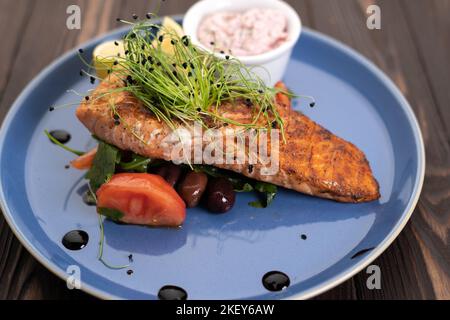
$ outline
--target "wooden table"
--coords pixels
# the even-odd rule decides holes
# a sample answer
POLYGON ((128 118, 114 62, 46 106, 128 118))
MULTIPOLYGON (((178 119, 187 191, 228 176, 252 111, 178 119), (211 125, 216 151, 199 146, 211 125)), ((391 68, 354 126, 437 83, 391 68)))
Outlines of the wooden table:
MULTIPOLYGON (((396 241, 374 263, 380 266, 382 274, 382 290, 369 290, 366 286, 367 275, 364 271, 339 286, 320 296, 316 299, 450 299, 450 62, 450 0, 289 0, 300 14, 305 25, 334 37, 354 48, 369 58, 392 78, 410 102, 421 125, 426 147, 427 164, 425 182, 420 200, 411 220, 396 241), (366 8, 373 2, 381 7, 382 30, 369 30, 366 26, 366 8)), ((131 17, 132 13, 143 13, 155 10, 157 1, 143 0, 1 0, 0 5, 0 121, 4 117, 14 100, 29 81, 41 70, 61 54, 85 41, 118 26, 115 17, 131 17), (66 25, 66 7, 71 4, 78 4, 82 11, 82 25, 80 30, 67 30, 66 25)), ((88 295, 76 290, 67 290, 65 283, 45 269, 23 248, 1 215, 0 220, 0 299, 92 299, 88 295)), ((160 15, 184 13, 194 0, 165 0, 161 6, 160 15)))

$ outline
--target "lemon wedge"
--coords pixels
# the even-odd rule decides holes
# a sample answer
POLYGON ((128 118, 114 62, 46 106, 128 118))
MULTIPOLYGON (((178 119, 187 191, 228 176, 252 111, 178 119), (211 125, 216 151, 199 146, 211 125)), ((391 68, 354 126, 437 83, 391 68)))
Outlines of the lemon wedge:
MULTIPOLYGON (((167 16, 163 18, 162 24, 163 30, 159 31, 156 38, 153 42, 153 46, 157 46, 157 40, 160 35, 164 35, 164 30, 167 32, 173 33, 181 37, 185 34, 184 33, 183 29, 180 24, 178 24, 175 20, 170 17, 167 16)), ((173 44, 172 46, 170 37, 165 37, 167 38, 164 38, 161 44, 162 50, 166 53, 171 55, 174 53, 173 44)))
POLYGON ((93 52, 93 63, 96 70, 97 76, 102 79, 106 78, 108 74, 108 70, 112 69, 115 61, 119 58, 125 58, 125 53, 124 44, 122 40, 115 40, 104 42, 96 47, 93 52))
POLYGON ((181 37, 185 34, 184 33, 182 26, 175 21, 175 20, 170 17, 167 16, 163 18, 162 26, 167 29, 172 31, 181 37))

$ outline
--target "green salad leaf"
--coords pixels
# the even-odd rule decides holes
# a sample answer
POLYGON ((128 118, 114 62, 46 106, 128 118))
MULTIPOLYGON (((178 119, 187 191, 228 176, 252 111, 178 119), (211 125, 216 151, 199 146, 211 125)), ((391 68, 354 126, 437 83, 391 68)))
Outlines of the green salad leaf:
POLYGON ((260 201, 254 201, 249 203, 249 205, 258 208, 265 208, 270 205, 274 198, 277 192, 277 186, 274 185, 266 182, 262 182, 258 181, 256 183, 255 181, 254 189, 259 192, 259 194, 264 198, 260 201))
POLYGON ((112 220, 116 221, 120 221, 120 220, 124 215, 121 211, 114 209, 99 207, 98 209, 97 207, 97 212, 102 215, 112 220))
POLYGON ((92 166, 86 175, 86 179, 88 179, 93 192, 95 193, 101 185, 108 181, 115 172, 117 162, 120 161, 120 154, 119 149, 111 145, 101 141, 99 143, 97 152, 93 162, 92 166))
POLYGON ((236 188, 236 186, 234 190, 237 192, 249 192, 254 190, 254 188, 251 183, 245 182, 240 188, 236 188))
POLYGON ((130 171, 134 171, 138 172, 143 173, 147 172, 148 167, 152 159, 138 155, 139 154, 132 153, 130 161, 126 162, 120 161, 119 165, 123 170, 130 171))

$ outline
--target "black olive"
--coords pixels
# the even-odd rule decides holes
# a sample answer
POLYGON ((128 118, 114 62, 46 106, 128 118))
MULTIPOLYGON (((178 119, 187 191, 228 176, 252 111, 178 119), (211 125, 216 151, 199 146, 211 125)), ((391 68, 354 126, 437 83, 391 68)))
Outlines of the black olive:
POLYGON ((191 208, 197 206, 205 190, 207 185, 208 179, 207 175, 204 173, 191 171, 186 174, 184 178, 179 184, 177 188, 177 191, 180 196, 186 203, 187 207, 191 208))
POLYGON ((178 180, 181 174, 181 167, 176 165, 172 163, 168 163, 159 167, 155 170, 155 174, 157 174, 164 178, 172 187, 174 187, 178 180))
POLYGON ((216 178, 209 181, 206 192, 206 204, 208 208, 211 212, 220 213, 224 213, 230 210, 233 206, 235 202, 235 192, 232 185, 230 181, 224 178, 216 178))

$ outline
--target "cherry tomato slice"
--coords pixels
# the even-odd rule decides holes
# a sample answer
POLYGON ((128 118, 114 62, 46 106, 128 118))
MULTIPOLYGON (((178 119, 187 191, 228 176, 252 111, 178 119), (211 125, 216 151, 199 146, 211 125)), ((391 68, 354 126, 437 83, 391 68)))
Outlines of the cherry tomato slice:
POLYGON ((125 223, 155 226, 162 226, 175 227, 179 226, 184 222, 186 214, 186 207, 184 202, 173 188, 161 177, 157 175, 144 173, 120 173, 114 175, 109 181, 101 186, 96 192, 97 198, 97 210, 101 213, 110 212, 120 213, 112 217, 125 223))

